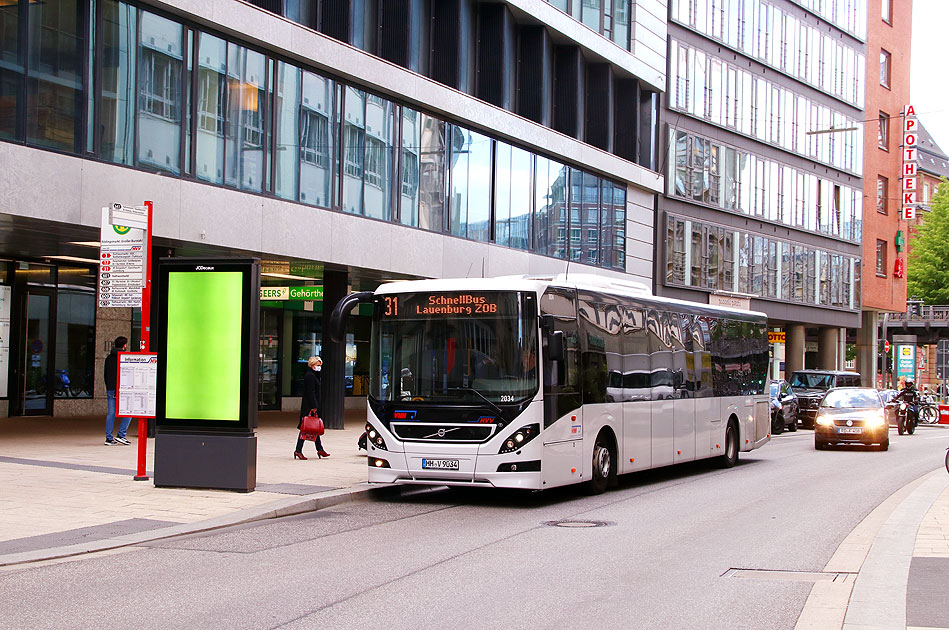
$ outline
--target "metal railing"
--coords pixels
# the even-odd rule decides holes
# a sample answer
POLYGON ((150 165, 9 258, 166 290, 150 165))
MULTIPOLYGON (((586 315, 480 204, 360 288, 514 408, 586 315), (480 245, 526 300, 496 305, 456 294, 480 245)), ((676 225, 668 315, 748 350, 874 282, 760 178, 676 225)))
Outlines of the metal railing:
MULTIPOLYGON (((934 321, 945 322, 949 321, 949 306, 920 305, 917 312, 911 309, 907 312, 901 313, 889 313, 889 321, 891 324, 895 322, 923 322, 934 321)), ((883 322, 881 314, 880 322, 883 322)))

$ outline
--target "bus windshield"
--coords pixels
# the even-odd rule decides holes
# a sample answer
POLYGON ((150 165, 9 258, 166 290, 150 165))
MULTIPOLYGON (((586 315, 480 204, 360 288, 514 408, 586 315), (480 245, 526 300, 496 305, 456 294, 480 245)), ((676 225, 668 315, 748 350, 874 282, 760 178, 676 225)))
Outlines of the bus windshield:
POLYGON ((370 395, 379 401, 418 401, 441 403, 492 404, 516 402, 534 395, 538 387, 536 297, 530 293, 506 292, 432 292, 383 295, 377 298, 374 312, 370 385, 370 395))

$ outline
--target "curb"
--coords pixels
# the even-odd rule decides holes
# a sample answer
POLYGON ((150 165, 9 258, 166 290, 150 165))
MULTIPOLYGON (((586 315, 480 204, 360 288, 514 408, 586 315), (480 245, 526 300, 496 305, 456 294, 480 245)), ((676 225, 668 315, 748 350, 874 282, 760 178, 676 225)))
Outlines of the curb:
POLYGON ((0 556, 0 567, 5 567, 71 557, 126 547, 192 534, 206 532, 236 525, 301 514, 343 504, 367 501, 399 491, 399 486, 370 487, 367 482, 358 485, 305 496, 278 500, 273 502, 200 521, 90 542, 0 556))

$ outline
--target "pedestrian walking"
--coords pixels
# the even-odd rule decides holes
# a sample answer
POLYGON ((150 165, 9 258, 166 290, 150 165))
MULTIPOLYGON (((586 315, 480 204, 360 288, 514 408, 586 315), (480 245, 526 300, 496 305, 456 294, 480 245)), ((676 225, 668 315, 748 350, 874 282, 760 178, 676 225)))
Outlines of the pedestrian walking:
MULTIPOLYGON (((301 428, 303 417, 309 415, 311 410, 316 410, 317 415, 322 416, 320 404, 321 386, 321 373, 322 359, 318 356, 311 356, 308 361, 308 366, 303 377, 303 395, 301 403, 300 418, 297 428, 301 428)), ((305 441, 299 432, 294 455, 294 459, 307 460, 302 451, 305 441)), ((320 436, 316 437, 315 444, 319 458, 330 457, 329 453, 324 450, 320 436)))
POLYGON ((103 375, 106 388, 108 409, 106 421, 106 432, 105 445, 131 445, 126 438, 127 431, 132 417, 122 417, 118 433, 113 437, 113 432, 116 410, 117 355, 118 351, 126 351, 128 339, 122 335, 114 339, 114 346, 105 361, 103 375))

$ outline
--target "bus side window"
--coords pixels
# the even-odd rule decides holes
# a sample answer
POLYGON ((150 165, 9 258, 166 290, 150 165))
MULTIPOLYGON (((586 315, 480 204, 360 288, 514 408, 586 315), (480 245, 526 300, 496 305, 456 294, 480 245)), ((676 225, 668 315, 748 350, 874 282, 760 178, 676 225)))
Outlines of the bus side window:
POLYGON ((648 339, 645 325, 646 315, 644 309, 628 308, 623 312, 623 338, 622 342, 623 362, 623 395, 625 401, 642 401, 649 400, 650 392, 650 377, 648 339))

